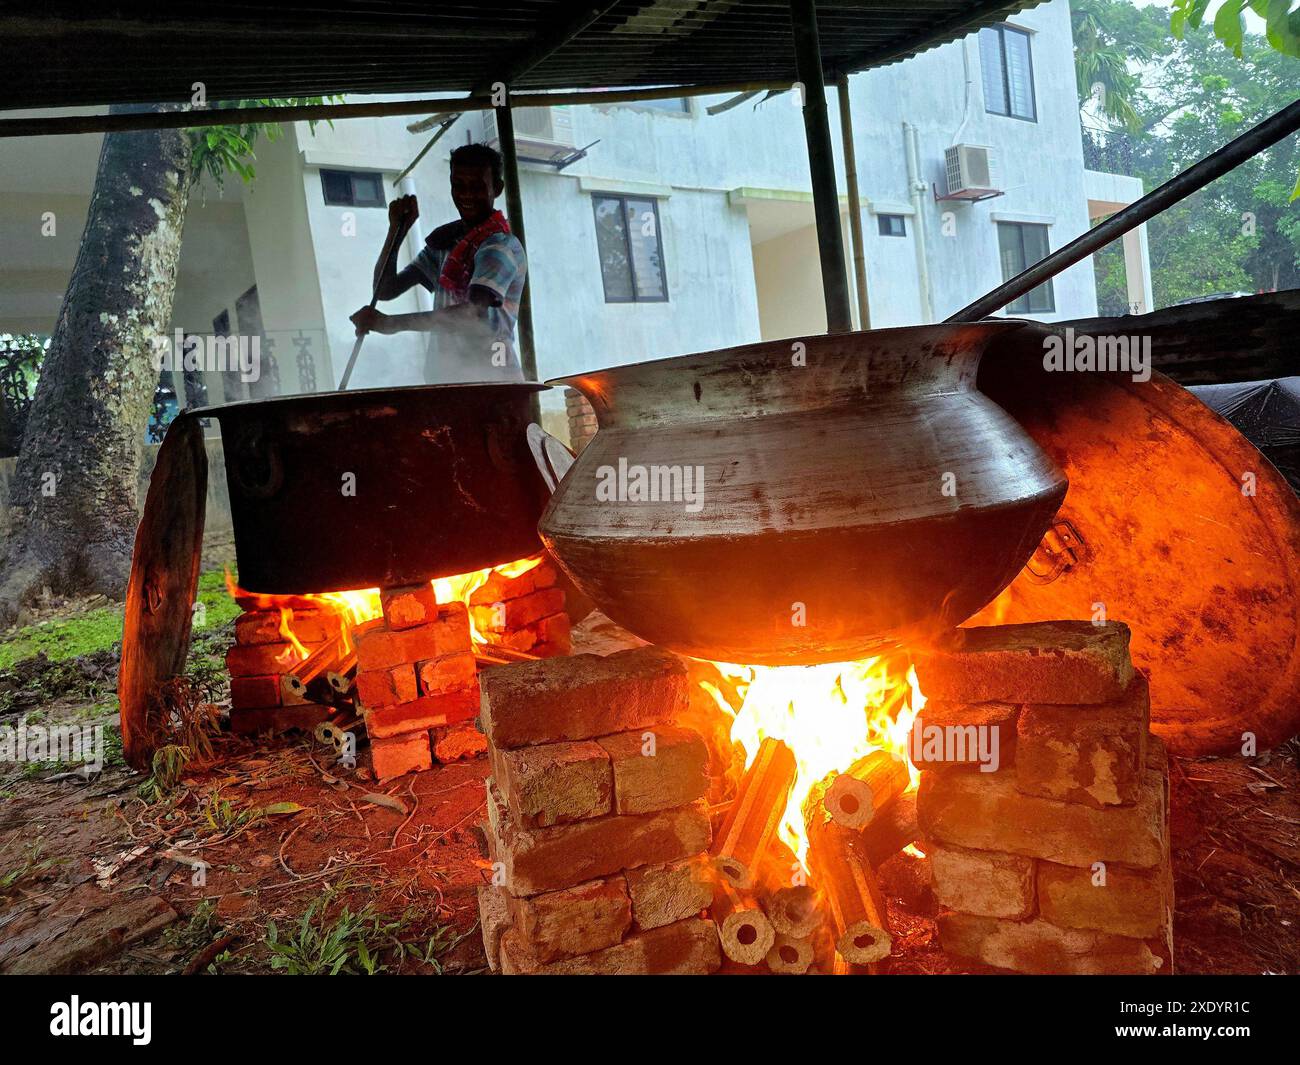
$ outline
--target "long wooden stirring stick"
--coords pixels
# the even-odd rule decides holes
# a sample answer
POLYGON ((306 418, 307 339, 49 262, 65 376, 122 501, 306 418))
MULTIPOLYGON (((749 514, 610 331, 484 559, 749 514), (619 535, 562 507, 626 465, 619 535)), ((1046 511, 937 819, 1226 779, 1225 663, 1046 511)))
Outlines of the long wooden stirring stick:
MULTIPOLYGON (((357 336, 349 359, 337 390, 346 390, 365 338, 366 332, 357 336)), ((396 241, 398 227, 390 226, 383 249, 381 262, 386 266, 392 254, 396 241)), ((377 285, 372 291, 372 298, 368 306, 371 311, 375 308, 378 300, 378 289, 377 285)), ((379 272, 379 277, 383 277, 383 268, 379 272)))

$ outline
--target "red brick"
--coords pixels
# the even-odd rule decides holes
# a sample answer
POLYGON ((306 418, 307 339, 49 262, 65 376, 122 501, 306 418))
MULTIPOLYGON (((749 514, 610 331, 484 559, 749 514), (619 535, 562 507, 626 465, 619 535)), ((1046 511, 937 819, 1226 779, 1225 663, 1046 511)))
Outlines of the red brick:
POLYGON ((545 617, 556 614, 565 608, 565 594, 560 588, 550 588, 517 598, 509 599, 488 605, 471 607, 471 613, 475 624, 481 632, 509 632, 525 627, 545 617))
POLYGON ((554 587, 558 579, 558 572, 555 566, 547 561, 543 561, 519 577, 510 578, 494 571, 485 583, 471 594, 468 602, 471 607, 488 606, 511 599, 523 597, 539 590, 554 587))
POLYGON ((432 758, 428 732, 421 731, 407 735, 400 735, 389 738, 375 738, 372 733, 371 746, 371 763, 376 779, 381 782, 412 772, 430 769, 432 765, 432 758))
POLYGON ((1038 906, 1041 917, 1059 926, 1093 929, 1136 938, 1149 938, 1162 936, 1172 920, 1172 878, 1167 860, 1154 870, 1135 870, 1112 864, 1105 867, 1103 884, 1096 870, 1069 867, 1045 862, 1039 864, 1037 879, 1038 906))
POLYGON ((932 891, 940 904, 969 914, 1017 919, 1032 916, 1035 908, 1035 859, 997 852, 972 850, 948 845, 926 844, 924 849, 930 863, 932 891))
POLYGON ((494 777, 510 816, 522 826, 537 828, 610 814, 614 782, 609 756, 599 743, 590 741, 535 746, 513 750, 492 750, 491 757, 494 777))
POLYGON ((673 863, 627 870, 625 875, 631 902, 634 926, 641 931, 657 928, 697 915, 711 906, 713 894, 712 865, 707 857, 693 857, 673 863))
POLYGON ((455 761, 479 757, 487 752, 488 746, 486 737, 469 721, 458 724, 432 729, 430 734, 435 761, 445 764, 455 761))
POLYGON ((230 684, 231 706, 235 709, 246 709, 275 707, 281 704, 281 675, 269 675, 267 676, 231 677, 230 684))
POLYGON ((409 702, 417 698, 419 694, 415 668, 412 664, 403 664, 391 668, 361 671, 356 674, 355 683, 358 700, 367 708, 378 708, 409 702))
POLYGON ((909 739, 909 756, 918 768, 928 771, 947 769, 980 769, 980 736, 984 736, 985 750, 996 751, 996 765, 992 772, 1015 763, 1017 706, 1004 703, 961 703, 930 700, 916 717, 909 739), (944 741, 941 745, 935 741, 937 736, 944 741))
POLYGON ((1107 704, 1057 705, 1027 705, 1021 711, 1018 727, 1019 757, 1016 766, 1017 787, 1025 793, 1098 807, 1136 803, 1145 759, 1150 712, 1147 678, 1137 673, 1122 698, 1107 704))
POLYGON ((957 913, 944 913, 939 916, 938 927, 941 944, 947 953, 997 967, 1025 973, 1075 975, 1129 974, 1168 974, 1172 972, 1171 942, 1168 936, 1148 939, 1125 937, 1094 930, 1060 928, 1042 919, 1015 921, 957 913))
POLYGON ((544 653, 548 656, 571 653, 572 647, 570 619, 568 613, 557 613, 540 619, 530 627, 537 633, 537 643, 546 649, 544 653))
POLYGON ((525 898, 507 898, 518 945, 532 958, 543 963, 590 953, 619 943, 631 926, 631 906, 624 877, 616 876, 525 898))
POLYGON ((608 754, 613 767, 614 812, 624 814, 644 813, 684 805, 702 797, 708 788, 708 752, 702 739, 693 731, 672 726, 657 726, 652 729, 635 730, 601 738, 597 741, 608 754))
POLYGON ((327 719, 332 712, 332 708, 321 704, 305 703, 293 706, 260 708, 232 708, 230 715, 231 729, 235 734, 248 735, 267 733, 274 734, 291 730, 312 731, 318 723, 327 719))
POLYGON ((503 810, 495 786, 489 786, 488 811, 496 857, 505 868, 506 889, 518 897, 565 887, 644 865, 661 864, 707 851, 711 839, 707 812, 703 803, 647 815, 614 815, 538 829, 526 829, 515 824, 503 810))
POLYGON ((582 740, 643 727, 668 724, 685 711, 688 697, 685 667, 678 657, 654 647, 643 647, 603 657, 592 655, 560 657, 484 670, 480 678, 482 689, 481 725, 495 747, 508 748, 565 740, 582 740))
POLYGON ((717 971, 721 964, 721 953, 715 925, 711 920, 691 918, 650 931, 634 934, 619 944, 587 955, 546 964, 531 958, 518 942, 514 931, 507 932, 501 940, 501 970, 503 974, 574 975, 703 975, 717 971))
POLYGON ((1065 621, 954 629, 947 644, 918 652, 915 665, 919 686, 927 698, 940 701, 1078 704, 1107 702, 1121 697, 1134 675, 1129 652, 1130 629, 1124 623, 1110 622, 1098 626, 1086 621, 1065 621))
MULTIPOLYGON (((234 645, 229 648, 226 655, 226 668, 232 677, 264 676, 274 674, 283 674, 290 671, 298 660, 292 657, 293 647, 288 643, 278 643, 246 646, 234 645)), ((308 651, 314 650, 313 646, 307 645, 308 651)))
MULTIPOLYGON (((343 623, 337 612, 323 608, 292 610, 288 625, 296 637, 305 644, 320 644, 339 636, 343 623)), ((279 610, 246 612, 235 619, 235 641, 241 645, 260 645, 284 643, 285 639, 281 632, 281 614, 279 610)))
POLYGON ((449 725, 468 720, 473 716, 477 704, 470 693, 453 693, 452 695, 421 697, 406 703, 366 710, 364 714, 368 735, 382 738, 449 725))
POLYGON ((425 582, 420 584, 382 589, 380 594, 383 617, 389 630, 398 631, 437 621, 438 607, 434 590, 431 583, 425 582))
POLYGON ((1159 774, 1148 769, 1136 805, 1102 809, 1026 795, 1016 789, 1014 771, 988 774, 957 772, 922 772, 917 804, 918 820, 923 838, 979 850, 1002 851, 1086 868, 1096 861, 1117 862, 1142 868, 1158 866, 1167 848, 1167 810, 1164 799, 1164 783, 1159 774))
POLYGON ((417 666, 420 693, 426 695, 438 695, 473 688, 477 694, 477 674, 475 657, 470 650, 433 659, 419 662, 417 666))
POLYGON ((359 670, 389 669, 402 664, 409 664, 471 649, 467 611, 462 603, 439 605, 437 620, 429 624, 396 631, 369 623, 358 628, 355 632, 359 670))

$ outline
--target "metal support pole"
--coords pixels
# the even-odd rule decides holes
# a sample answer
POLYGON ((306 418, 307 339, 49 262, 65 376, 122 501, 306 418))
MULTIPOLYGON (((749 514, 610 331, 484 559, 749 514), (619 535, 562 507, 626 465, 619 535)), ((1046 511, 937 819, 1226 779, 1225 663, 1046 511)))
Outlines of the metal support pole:
POLYGON ((843 152, 845 163, 850 229, 857 297, 859 329, 870 329, 870 314, 868 300, 866 268, 859 187, 858 183, 849 91, 849 75, 843 72, 838 79, 838 98, 843 152))
POLYGON ((828 332, 835 333, 852 331, 852 320, 834 165, 834 158, 825 95, 825 85, 818 35, 814 0, 791 0, 790 8, 795 48, 796 71, 803 88, 803 113, 808 151, 828 332))
MULTIPOLYGON (((512 232, 527 252, 527 246, 512 111, 508 105, 495 108, 497 130, 503 159, 507 212, 512 232)), ((537 381, 537 368, 531 305, 531 285, 527 275, 520 299, 517 321, 520 360, 525 380, 537 381)), ((540 422, 540 403, 535 395, 532 399, 534 420, 540 422)))

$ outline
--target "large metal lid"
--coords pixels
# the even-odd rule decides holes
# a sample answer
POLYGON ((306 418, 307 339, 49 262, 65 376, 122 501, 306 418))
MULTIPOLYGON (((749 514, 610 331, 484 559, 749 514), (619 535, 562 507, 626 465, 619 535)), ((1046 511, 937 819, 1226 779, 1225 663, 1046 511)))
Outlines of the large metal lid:
POLYGON ((1153 730, 1180 754, 1241 752, 1244 732, 1254 733, 1259 751, 1280 743, 1300 730, 1300 499, 1273 467, 1236 429, 1183 388, 1157 372, 1146 382, 1133 381, 1132 374, 1094 371, 1048 372, 1043 366, 1045 329, 1026 329, 985 353, 978 387, 1011 413, 1066 473, 1071 484, 1053 530, 1010 588, 968 624, 1093 617, 1099 612, 1132 626, 1132 658, 1150 674, 1153 730))

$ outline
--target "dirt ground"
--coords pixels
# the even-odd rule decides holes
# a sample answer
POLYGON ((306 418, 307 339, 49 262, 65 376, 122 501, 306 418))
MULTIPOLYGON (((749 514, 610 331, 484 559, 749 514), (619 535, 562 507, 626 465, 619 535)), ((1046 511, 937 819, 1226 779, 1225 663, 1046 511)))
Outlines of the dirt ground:
MULTIPOLYGON (((223 734, 215 740, 211 764, 187 768, 175 787, 160 791, 145 777, 116 764, 87 779, 62 767, 0 764, 0 972, 202 973, 371 971, 470 974, 487 971, 477 924, 476 886, 489 874, 474 828, 484 815, 485 758, 447 765, 379 787, 370 778, 364 747, 355 770, 334 765, 335 752, 307 737, 249 740, 223 734)), ((1172 841, 1176 883, 1175 968, 1181 973, 1300 973, 1300 741, 1253 759, 1172 760, 1172 841)), ((908 974, 971 971, 954 968, 938 947, 924 860, 905 853, 880 869, 896 939, 891 971, 908 974)), ((83 696, 42 703, 41 722, 111 723, 102 703, 83 696)), ((99 684, 113 670, 103 658, 78 666, 99 684)), ((17 699, 0 722, 14 726, 32 707, 17 699)))

